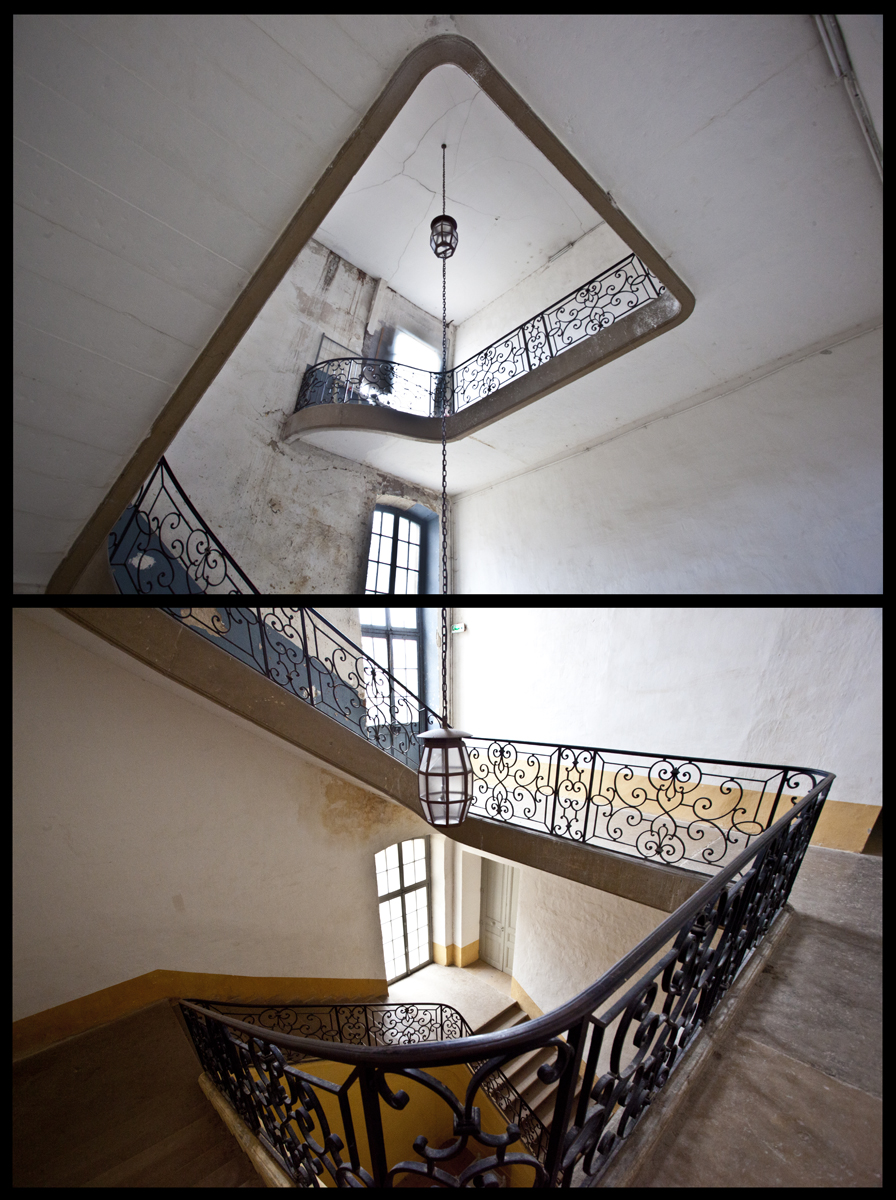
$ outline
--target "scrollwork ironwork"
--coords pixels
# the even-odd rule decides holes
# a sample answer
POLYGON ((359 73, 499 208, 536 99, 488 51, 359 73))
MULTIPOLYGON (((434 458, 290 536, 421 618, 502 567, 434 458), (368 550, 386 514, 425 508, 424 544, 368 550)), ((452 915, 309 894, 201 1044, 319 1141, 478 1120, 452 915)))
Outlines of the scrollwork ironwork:
POLYGON ((321 404, 341 403, 385 405, 420 416, 440 416, 443 390, 448 412, 458 412, 541 365, 586 338, 596 335, 614 322, 662 295, 666 289, 634 253, 617 263, 443 375, 439 372, 429 372, 384 360, 353 358, 330 360, 306 369, 301 383, 294 412, 321 404))
POLYGON ((439 716, 395 677, 311 608, 234 608, 221 609, 167 608, 163 611, 296 696, 416 771, 420 760, 420 743, 417 735, 441 724, 439 716))
MULTIPOLYGON (((597 1182, 688 1051, 785 904, 834 776, 788 769, 780 786, 818 779, 810 791, 598 981, 555 1012, 511 1030, 475 1037, 457 1013, 458 1039, 447 1036, 445 1005, 336 1005, 324 1020, 322 1007, 306 1006, 313 1021, 284 1014, 294 1006, 256 1006, 259 1020, 319 1032, 315 1039, 274 1032, 263 1035, 244 1019, 246 1006, 231 1006, 240 1018, 183 1000, 182 1009, 204 1068, 299 1186, 314 1186, 324 1171, 337 1186, 390 1186, 410 1175, 443 1186, 496 1186, 498 1171, 520 1165, 531 1169, 534 1186, 569 1186, 576 1169, 584 1173, 584 1186, 597 1182), (507 1125, 502 1133, 486 1133, 476 1101, 478 1092, 497 1097, 507 1064, 532 1050, 553 1050, 553 1058, 537 1069, 541 1081, 554 1085, 550 1131, 536 1152, 511 1107, 500 1104, 507 1125), (452 1118, 453 1139, 441 1147, 430 1146, 426 1132, 412 1142, 419 1162, 405 1156, 390 1166, 386 1160, 380 1106, 411 1111, 411 1093, 386 1077, 420 1084, 445 1105, 452 1118), (341 1084, 319 1079, 286 1061, 288 1052, 334 1058, 352 1068, 341 1084), (362 1164, 352 1121, 349 1092, 361 1088, 371 1159, 362 1164), (436 1066, 467 1061, 473 1074, 462 1098, 431 1072, 436 1066), (343 1133, 331 1129, 321 1097, 325 1092, 337 1097, 343 1133), (472 1138, 487 1156, 461 1168, 462 1155, 472 1138), (508 1152, 521 1137, 529 1153, 508 1152), (577 1103, 572 1096, 581 1073, 582 1087, 577 1103), (393 1009, 391 1020, 382 1020, 383 1009, 393 1009)), ((664 784, 693 782, 699 791, 709 762, 662 756, 657 776, 664 784)))
POLYGON ((163 456, 133 503, 117 522, 108 539, 109 562, 120 591, 141 594, 257 594, 258 590, 216 538, 192 504, 163 456))
POLYGON ((545 832, 589 845, 597 845, 660 862, 708 872, 728 862, 773 822, 782 802, 792 803, 816 776, 793 768, 758 764, 732 764, 665 755, 479 738, 467 739, 474 773, 474 801, 470 814, 545 832))
MULTIPOLYGON (((719 761, 597 748, 472 737, 467 740, 473 768, 474 798, 471 815, 706 873, 717 870, 748 845, 817 778, 817 773, 793 767, 719 761)), ((214 609, 168 608, 165 612, 416 771, 420 755, 419 734, 440 725, 439 716, 390 673, 311 608, 228 608, 214 609)))

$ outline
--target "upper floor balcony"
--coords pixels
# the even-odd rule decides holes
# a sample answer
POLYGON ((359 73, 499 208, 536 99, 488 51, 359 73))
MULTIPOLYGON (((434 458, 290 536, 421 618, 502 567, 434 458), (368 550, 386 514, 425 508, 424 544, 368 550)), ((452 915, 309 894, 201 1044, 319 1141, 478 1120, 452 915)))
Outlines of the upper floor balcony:
POLYGON ((374 429, 425 442, 441 438, 441 417, 445 414, 447 440, 455 440, 530 403, 579 374, 615 356, 662 329, 679 314, 679 305, 636 253, 632 253, 443 374, 387 360, 356 357, 332 359, 309 367, 302 378, 294 413, 284 424, 283 439, 288 442, 312 430, 349 428, 374 429), (582 362, 564 357, 577 348, 582 362))

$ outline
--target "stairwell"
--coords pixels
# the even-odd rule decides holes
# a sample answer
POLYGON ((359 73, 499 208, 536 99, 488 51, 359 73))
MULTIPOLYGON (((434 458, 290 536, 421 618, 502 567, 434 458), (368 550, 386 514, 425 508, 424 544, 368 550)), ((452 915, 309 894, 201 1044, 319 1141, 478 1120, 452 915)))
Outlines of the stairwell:
POLYGON ((163 1001, 13 1063, 13 1187, 264 1187, 250 1162, 210 1104, 198 1084, 200 1065, 168 1001, 163 1001))
MULTIPOLYGON (((165 1001, 21 1059, 14 1066, 14 1186, 205 1186, 234 1187, 265 1186, 198 1086, 199 1064, 171 1006, 165 1001)), ((507 1076, 547 1126, 550 1118, 551 1088, 537 1077, 538 1068, 549 1059, 549 1051, 535 1051, 508 1064, 507 1076)), ((625 879, 600 879, 624 895, 635 879, 663 878, 670 886, 662 907, 676 907, 671 885, 682 885, 680 874, 623 862, 625 879)), ((517 1003, 508 999, 499 1012, 475 1030, 482 1033, 517 1026, 529 1019, 517 1003)), ((761 1178, 745 1147, 739 1146, 736 1156, 722 1156, 725 1171, 730 1160, 738 1163, 738 1172, 714 1186, 743 1186, 742 1178, 761 1178)), ((534 843, 557 874, 563 874, 550 857, 557 852, 548 840, 519 832, 519 837, 534 843)), ((364 778, 369 754, 384 757, 363 742, 356 752, 358 777, 364 778)), ((709 1111, 692 1125, 709 1132, 710 1142, 721 1134, 709 1111)), ((698 1186, 691 1161, 685 1156, 678 1186, 698 1186)), ((407 769, 386 763, 400 796, 407 769)), ((877 1121, 876 1095, 861 1116, 866 1126, 877 1121)), ((513 831, 500 829, 503 850, 514 848, 513 831)), ((333 736, 323 741, 329 755, 338 756, 333 736)), ((598 851, 588 851, 587 858, 598 864, 608 859, 598 851)), ((784 1104, 776 1097, 770 1107, 776 1119, 784 1104)), ((843 1170, 846 1176, 859 1176, 851 1159, 843 1170)), ((880 1142, 873 1137, 866 1157, 872 1158, 880 1142)), ((838 1127, 843 1125, 843 1106, 832 1119, 838 1127)), ((858 1186, 877 1186, 873 1165, 869 1181, 858 1186)), ((639 1186, 626 1180, 602 1186, 639 1186)), ((664 1186, 663 1181, 651 1179, 642 1186, 664 1186)), ((824 1030, 833 1045, 838 1031, 824 1030)), ((826 1094, 830 1089, 830 1075, 820 1088, 826 1094)), ((864 963, 859 978, 868 972, 864 963)))

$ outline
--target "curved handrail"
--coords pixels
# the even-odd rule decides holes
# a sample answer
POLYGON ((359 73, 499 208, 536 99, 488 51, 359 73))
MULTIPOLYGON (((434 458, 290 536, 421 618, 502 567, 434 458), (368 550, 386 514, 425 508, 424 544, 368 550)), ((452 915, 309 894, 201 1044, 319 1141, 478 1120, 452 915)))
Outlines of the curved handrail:
MULTIPOLYGON (((347 1064, 389 1067, 450 1065, 526 1051, 562 1033, 590 1014, 626 981, 678 932, 720 894, 728 883, 738 874, 817 798, 827 791, 835 777, 834 773, 824 773, 823 780, 720 872, 674 912, 652 933, 591 985, 565 1004, 519 1028, 457 1039, 453 1041, 369 1048, 327 1043, 327 1058, 347 1064)), ((263 1040, 283 1048, 320 1055, 321 1041, 284 1034, 265 1033, 263 1040)), ((179 1002, 236 1030, 257 1037, 258 1027, 218 1014, 187 1001, 179 1002)))
POLYGON ((304 372, 294 411, 298 412, 310 407, 335 403, 384 406, 418 416, 441 415, 442 401, 441 382, 444 378, 449 389, 448 408, 450 412, 450 395, 451 373, 436 372, 384 359, 349 356, 315 363, 304 372), (410 407, 402 407, 394 403, 397 397, 410 407))
MULTIPOLYGON (((666 293, 665 287, 634 252, 630 254, 445 373, 446 412, 457 413, 540 366, 666 293)), ((431 372, 382 359, 348 357, 315 364, 306 370, 299 388, 294 413, 322 404, 380 404, 415 417, 441 416, 443 401, 439 388, 442 372, 431 372), (418 408, 426 404, 427 414, 417 413, 390 402, 397 383, 414 386, 414 375, 429 376, 425 388, 421 383, 417 389, 418 408)))
MULTIPOLYGON (((201 1011, 240 1018, 264 1037, 277 1028, 262 1023, 262 1017, 269 1017, 282 1024, 285 1020, 328 1022, 312 1038, 319 1048, 311 1056, 285 1049, 284 1057, 287 1063, 304 1070, 311 1062, 328 1060, 328 1047, 339 1044, 378 1046, 398 1044, 417 1045, 450 1040, 443 1035, 447 1027, 459 1030, 457 1037, 472 1037, 474 1032, 459 1009, 440 1001, 364 1002, 347 1001, 340 1004, 291 1003, 247 1004, 196 999, 179 1001, 201 1011), (441 1040, 428 1037, 435 1029, 443 1033, 441 1040)), ((541 1119, 504 1073, 498 1070, 488 1093, 505 1114, 510 1113, 520 1121, 522 1136, 534 1153, 543 1155, 548 1145, 548 1133, 541 1119)), ((481 1064, 467 1063, 471 1071, 481 1064)))
POLYGON ((215 535, 186 494, 163 455, 133 502, 118 520, 108 537, 109 564, 120 592, 143 594, 258 594, 258 589, 215 535))

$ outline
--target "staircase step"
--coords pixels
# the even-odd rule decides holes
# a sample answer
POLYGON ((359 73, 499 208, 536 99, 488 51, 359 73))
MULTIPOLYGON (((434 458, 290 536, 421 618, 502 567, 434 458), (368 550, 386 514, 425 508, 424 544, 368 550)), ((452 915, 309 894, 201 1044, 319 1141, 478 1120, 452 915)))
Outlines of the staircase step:
POLYGON ((537 1079, 537 1070, 541 1065, 553 1061, 554 1053, 551 1048, 537 1048, 519 1056, 505 1067, 505 1074, 519 1091, 523 1093, 526 1087, 534 1083, 540 1085, 541 1081, 537 1079))
POLYGON ((500 1012, 473 1030, 475 1034, 491 1033, 513 1028, 529 1020, 527 1015, 516 1001, 509 1001, 500 1012))
POLYGON ((218 1169, 195 1184, 196 1187, 224 1187, 228 1188, 245 1187, 261 1187, 265 1186, 243 1151, 238 1150, 237 1155, 218 1169))
MULTIPOLYGON (((549 1093, 541 1098, 535 1108, 536 1113, 539 1117, 544 1125, 549 1130, 551 1126, 553 1117, 553 1092, 557 1084, 551 1085, 549 1093)), ((576 1084, 572 1107, 573 1114, 577 1104, 581 1089, 581 1077, 576 1084)))
POLYGON ((86 1182, 83 1187, 138 1187, 142 1186, 177 1187, 203 1186, 204 1179, 236 1160, 237 1155, 245 1160, 245 1156, 213 1113, 207 1113, 191 1123, 86 1182))

